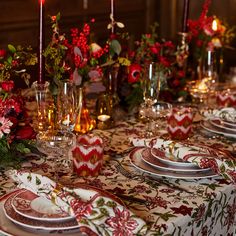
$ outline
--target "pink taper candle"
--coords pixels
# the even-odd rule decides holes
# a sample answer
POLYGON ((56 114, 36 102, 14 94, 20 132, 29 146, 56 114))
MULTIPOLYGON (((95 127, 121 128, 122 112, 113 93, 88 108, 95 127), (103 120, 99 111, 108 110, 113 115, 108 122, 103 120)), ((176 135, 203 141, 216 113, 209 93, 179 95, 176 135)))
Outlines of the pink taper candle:
POLYGON ((112 27, 111 30, 113 34, 114 32, 114 0, 111 0, 111 11, 112 23, 112 27))
POLYGON ((189 1, 191 0, 184 0, 184 4, 183 17, 182 32, 187 32, 187 25, 189 10, 189 1))
POLYGON ((39 62, 38 69, 38 82, 39 84, 43 84, 45 81, 44 76, 45 78, 45 58, 43 55, 43 54, 45 47, 45 10, 45 5, 44 7, 45 0, 39 0, 39 40, 38 57, 38 64, 39 62))

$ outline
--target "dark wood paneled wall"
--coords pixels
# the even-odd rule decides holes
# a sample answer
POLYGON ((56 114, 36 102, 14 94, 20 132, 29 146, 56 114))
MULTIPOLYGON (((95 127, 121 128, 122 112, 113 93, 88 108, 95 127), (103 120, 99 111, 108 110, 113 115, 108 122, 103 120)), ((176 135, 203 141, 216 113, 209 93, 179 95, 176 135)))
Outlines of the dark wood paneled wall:
MULTIPOLYGON (((183 0, 114 0, 115 4, 115 12, 116 20, 123 22, 126 26, 124 30, 130 33, 134 39, 138 39, 141 34, 149 31, 149 25, 156 21, 159 22, 159 36, 165 38, 175 40, 177 39, 177 34, 181 29, 183 0)), ((37 48, 38 34, 38 0, 0 0, 0 48, 4 48, 9 43, 25 45, 31 45, 37 48)), ((109 22, 110 4, 110 0, 45 0, 46 11, 46 15, 54 15, 60 11, 62 16, 60 24, 62 32, 69 33, 69 29, 73 27, 81 27, 82 23, 88 21, 92 18, 96 18, 96 22, 92 30, 95 32, 96 39, 103 41, 108 37, 109 31, 106 29, 109 22)), ((236 0, 212 0, 212 4, 210 8, 210 14, 214 14, 221 18, 226 20, 231 25, 236 25, 236 15, 234 14, 236 10, 236 0)), ((193 19, 198 18, 201 12, 201 7, 205 0, 190 0, 190 9, 189 16, 193 19)), ((46 38, 49 42, 51 34, 49 17, 47 20, 46 38)), ((231 59, 236 61, 235 51, 229 53, 231 59)), ((236 39, 233 45, 236 46, 236 39)))
MULTIPOLYGON (((0 18, 0 47, 4 47, 9 43, 27 45, 37 46, 38 28, 38 0, 0 0, 0 9, 1 13, 0 18)), ((75 27, 80 27, 82 23, 88 21, 92 18, 97 19, 93 29, 97 38, 101 40, 105 39, 109 34, 107 27, 110 20, 109 18, 110 10, 110 0, 45 0, 46 16, 50 15, 54 15, 61 11, 62 17, 60 23, 62 32, 68 33, 70 28, 75 27)), ((157 1, 153 0, 116 0, 115 3, 115 12, 116 20, 123 22, 126 26, 124 30, 129 32, 136 38, 146 31, 149 25, 156 21, 158 21, 156 12, 157 10, 157 1)), ((47 16, 46 37, 49 42, 51 33, 49 24, 50 20, 47 16)))

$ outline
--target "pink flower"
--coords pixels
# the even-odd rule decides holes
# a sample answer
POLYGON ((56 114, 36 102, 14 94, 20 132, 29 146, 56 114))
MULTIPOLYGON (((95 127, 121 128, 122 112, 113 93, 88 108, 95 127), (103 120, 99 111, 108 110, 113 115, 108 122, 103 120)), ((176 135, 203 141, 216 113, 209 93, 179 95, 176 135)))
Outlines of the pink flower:
POLYGON ((132 236, 133 234, 133 232, 132 232, 138 225, 137 221, 131 218, 130 213, 128 210, 123 209, 121 212, 119 208, 115 208, 114 210, 115 216, 113 217, 111 217, 106 220, 106 224, 107 224, 112 228, 114 229, 113 234, 111 235, 116 236, 124 236, 124 235, 128 236, 132 236))
POLYGON ((5 134, 9 134, 11 130, 10 129, 10 125, 11 127, 13 123, 8 119, 4 117, 0 117, 0 138, 2 138, 4 134, 5 132, 5 134))
POLYGON ((101 72, 100 68, 96 68, 91 70, 90 70, 88 74, 88 75, 91 80, 92 81, 97 82, 95 81, 100 81, 102 77, 102 70, 101 72))

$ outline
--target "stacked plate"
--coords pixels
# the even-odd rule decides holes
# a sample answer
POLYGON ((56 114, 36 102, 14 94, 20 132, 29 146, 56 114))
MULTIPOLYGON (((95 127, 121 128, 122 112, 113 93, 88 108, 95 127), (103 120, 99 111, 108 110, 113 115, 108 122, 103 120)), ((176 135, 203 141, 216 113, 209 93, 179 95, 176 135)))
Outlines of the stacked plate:
MULTIPOLYGON (((6 218, 12 222, 17 226, 19 226, 19 230, 22 229, 26 231, 39 233, 40 235, 44 233, 49 233, 55 235, 66 233, 70 233, 70 235, 81 235, 85 227, 80 228, 77 221, 74 216, 72 216, 65 212, 49 200, 44 197, 41 197, 28 190, 24 189, 19 189, 10 194, 6 198, 5 202, 2 203, 2 208, 6 218)), ((110 198, 119 203, 123 205, 124 203, 118 198, 114 195, 98 188, 82 184, 78 184, 78 189, 80 196, 83 200, 88 201, 96 195, 98 194, 102 196, 110 198)), ((11 233, 12 229, 7 228, 4 232, 11 233)), ((87 228, 87 232, 89 232, 87 228)))
POLYGON ((227 137, 234 138, 236 138, 236 113, 235 109, 230 109, 226 110, 226 107, 225 109, 219 110, 215 112, 202 121, 201 126, 206 130, 213 133, 223 135, 227 137))
POLYGON ((195 163, 186 162, 183 160, 172 156, 168 156, 166 153, 159 149, 153 148, 137 148, 130 153, 129 157, 132 164, 138 169, 144 172, 154 176, 161 177, 165 177, 183 179, 197 179, 218 176, 210 170, 212 169, 207 168, 203 169, 199 168, 195 163))
POLYGON ((49 200, 45 198, 39 196, 35 194, 30 191, 23 189, 19 189, 21 190, 16 191, 9 196, 4 203, 3 208, 6 217, 12 222, 24 229, 28 231, 34 231, 42 233, 48 233, 72 230, 73 232, 79 230, 78 224, 74 216, 70 216, 68 213, 64 212, 58 207, 49 200))

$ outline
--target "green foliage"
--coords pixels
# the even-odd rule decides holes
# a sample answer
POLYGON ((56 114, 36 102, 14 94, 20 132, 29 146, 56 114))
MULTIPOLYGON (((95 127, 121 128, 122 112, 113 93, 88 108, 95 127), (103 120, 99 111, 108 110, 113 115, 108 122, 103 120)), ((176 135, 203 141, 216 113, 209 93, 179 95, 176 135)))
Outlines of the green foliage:
POLYGON ((29 80, 30 76, 26 71, 28 66, 32 66, 36 64, 37 62, 37 57, 36 53, 33 53, 33 50, 31 46, 29 46, 25 48, 20 45, 16 46, 16 47, 11 44, 8 45, 8 50, 6 50, 5 56, 1 57, 0 58, 0 82, 5 81, 11 79, 16 76, 21 76, 25 81, 27 85, 29 80))

